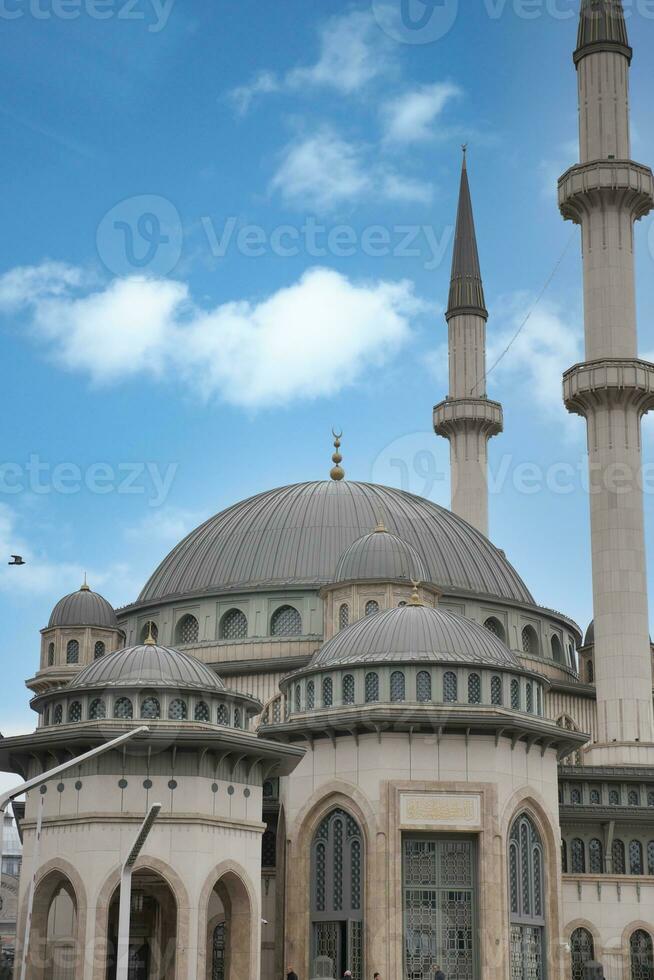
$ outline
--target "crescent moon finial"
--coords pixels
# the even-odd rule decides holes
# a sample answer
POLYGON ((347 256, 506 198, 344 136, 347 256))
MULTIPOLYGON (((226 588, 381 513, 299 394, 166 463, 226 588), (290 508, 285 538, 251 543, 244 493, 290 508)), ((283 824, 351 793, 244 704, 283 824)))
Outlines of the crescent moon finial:
POLYGON ((335 452, 332 456, 332 460, 335 464, 330 472, 330 476, 333 481, 340 482, 345 478, 345 472, 341 465, 343 458, 339 450, 340 450, 341 441, 343 434, 342 430, 338 434, 334 428, 332 428, 332 432, 334 439, 335 452))

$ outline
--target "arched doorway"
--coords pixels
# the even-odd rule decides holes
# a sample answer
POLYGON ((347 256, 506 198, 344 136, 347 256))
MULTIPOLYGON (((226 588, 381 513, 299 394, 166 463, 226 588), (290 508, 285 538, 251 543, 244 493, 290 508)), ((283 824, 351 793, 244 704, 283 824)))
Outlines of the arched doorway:
MULTIPOLYGON (((177 904, 171 888, 162 876, 147 868, 134 873, 132 880, 131 915, 130 922, 129 980, 175 980, 175 971, 177 928, 177 904)), ((114 980, 116 973, 116 955, 118 935, 118 919, 120 891, 117 887, 110 903, 108 925, 107 980, 114 980)))
POLYGON ((229 871, 216 882, 209 897, 207 916, 208 925, 206 969, 206 980, 249 980, 252 974, 252 937, 253 927, 251 902, 246 886, 236 873, 229 871))
POLYGON ((570 944, 571 948, 571 976, 572 980, 585 980, 585 969, 586 963, 593 961, 595 957, 594 952, 594 943, 592 935, 589 930, 582 928, 577 928, 572 932, 570 944))
POLYGON ((363 897, 364 875, 363 835, 357 822, 344 810, 335 809, 324 817, 314 835, 311 853, 311 977, 342 977, 346 969, 350 970, 354 980, 363 980, 363 897))
POLYGON ((78 905, 76 893, 69 879, 61 872, 53 871, 40 882, 35 891, 30 944, 28 954, 28 975, 35 980, 74 980, 81 974, 81 962, 78 939, 78 905))
POLYGON ((528 814, 522 814, 513 823, 509 837, 509 848, 510 948, 510 972, 512 980, 544 980, 545 972, 545 893, 543 844, 535 826, 528 814))
POLYGON ((631 980, 654 980, 654 945, 651 936, 644 930, 640 929, 635 931, 630 938, 630 972, 631 980))

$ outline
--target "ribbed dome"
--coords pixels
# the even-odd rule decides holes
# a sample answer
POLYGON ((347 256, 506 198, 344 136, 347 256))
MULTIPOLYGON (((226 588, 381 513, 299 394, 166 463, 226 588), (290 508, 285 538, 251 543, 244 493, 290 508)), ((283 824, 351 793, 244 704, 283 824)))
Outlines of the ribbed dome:
POLYGON ((426 579, 446 591, 460 590, 530 603, 535 602, 525 585, 504 556, 480 532, 449 511, 419 497, 400 490, 350 481, 326 481, 300 484, 269 491, 232 506, 197 528, 169 553, 144 587, 138 601, 170 599, 184 595, 215 593, 228 590, 279 587, 317 587, 331 583, 338 560, 347 547, 374 528, 381 517, 390 532, 412 545, 425 563, 426 579))
POLYGON ((487 629, 472 621, 438 608, 409 604, 364 618, 338 633, 317 652, 310 665, 311 669, 360 663, 407 662, 424 661, 435 662, 476 663, 521 670, 519 660, 504 644, 487 629))
POLYGON ((219 677, 202 662, 178 650, 150 644, 145 644, 123 649, 98 659, 78 673, 68 688, 150 686, 159 688, 164 687, 179 689, 197 689, 209 691, 224 691, 225 687, 219 677))
POLYGON ((334 577, 335 582, 366 580, 376 580, 391 581, 400 579, 424 582, 428 580, 428 572, 422 559, 413 547, 397 536, 390 533, 380 526, 377 530, 360 538, 349 546, 339 560, 334 577))
POLYGON ((52 611, 48 624, 49 628, 58 627, 91 626, 118 629, 118 624, 115 612, 110 603, 102 596, 92 591, 86 586, 82 586, 79 590, 59 600, 52 611))
POLYGON ((584 646, 590 645, 594 644, 594 620, 591 620, 585 635, 584 642, 584 646))

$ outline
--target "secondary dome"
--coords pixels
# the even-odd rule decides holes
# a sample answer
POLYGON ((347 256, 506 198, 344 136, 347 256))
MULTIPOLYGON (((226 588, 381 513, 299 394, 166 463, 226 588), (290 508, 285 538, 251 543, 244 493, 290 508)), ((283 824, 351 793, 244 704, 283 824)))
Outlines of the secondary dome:
POLYGON ((100 658, 79 672, 67 688, 156 686, 180 689, 196 689, 206 691, 224 691, 225 687, 219 677, 202 662, 180 651, 152 644, 145 644, 123 649, 100 658))
POLYGON ((93 626, 111 629, 119 629, 115 611, 109 602, 102 596, 92 591, 85 583, 78 591, 68 595, 59 600, 53 609, 48 624, 48 628, 61 627, 93 626))
POLYGON ((524 583, 504 556, 483 534, 449 511, 425 499, 397 489, 350 481, 324 481, 298 484, 265 492, 231 507, 206 521, 172 550, 149 579, 139 598, 139 602, 158 601, 182 596, 271 587, 318 587, 331 583, 338 559, 353 542, 370 532, 381 516, 388 530, 412 546, 423 561, 427 574, 424 578, 445 591, 465 591, 534 604, 534 600, 524 583))
POLYGON ((435 662, 476 663, 521 670, 519 659, 490 631, 474 622, 441 609, 419 605, 407 604, 362 619, 337 634, 318 651, 309 665, 310 670, 359 663, 410 662, 420 661, 435 662))
POLYGON ((399 580, 427 582, 429 573, 422 559, 413 546, 409 544, 396 535, 389 533, 381 523, 375 531, 358 539, 349 546, 339 560, 333 582, 368 580, 394 581, 399 580))

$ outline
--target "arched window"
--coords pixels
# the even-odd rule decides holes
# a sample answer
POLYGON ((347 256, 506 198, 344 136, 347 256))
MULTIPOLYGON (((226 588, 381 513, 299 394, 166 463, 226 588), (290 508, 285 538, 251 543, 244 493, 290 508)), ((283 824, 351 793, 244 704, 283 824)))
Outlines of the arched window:
POLYGON ((648 793, 647 798, 647 803, 648 807, 654 807, 654 791, 650 790, 648 793))
POLYGON ((301 687, 298 683, 295 688, 295 710, 298 714, 301 710, 301 687))
POLYGON ((581 787, 577 786, 570 787, 570 803, 573 805, 581 805, 582 801, 582 792, 581 787))
POLYGON ((545 925, 544 868, 543 849, 540 837, 529 816, 523 814, 514 821, 509 837, 510 949, 511 974, 512 980, 543 980, 545 969, 544 933, 545 925))
POLYGON ((226 924, 224 921, 217 924, 214 929, 212 939, 212 980, 226 980, 226 924))
POLYGON ((491 701, 494 706, 503 706, 503 689, 502 678, 496 675, 491 678, 491 701))
POLYGON ((594 838, 589 842, 589 870, 591 874, 602 874, 604 870, 603 863, 603 846, 601 840, 594 838))
POLYGON ((518 679, 513 679, 511 682, 511 706, 513 710, 521 710, 521 704, 520 685, 518 679))
MULTIPOLYGON (((229 726, 229 710, 225 704, 219 704, 217 711, 217 721, 219 725, 225 726, 229 726)), ((273 717, 275 722, 279 722, 279 700, 277 700, 273 707, 273 715, 275 715, 275 708, 277 708, 277 717, 273 717)))
POLYGON ((571 866, 571 874, 583 874, 586 872, 585 847, 583 840, 575 837, 571 842, 570 846, 571 866))
POLYGON ((626 873, 626 859, 624 842, 619 839, 614 839, 612 847, 612 855, 613 873, 622 875, 626 873))
POLYGON ((631 840, 629 847, 629 855, 630 875, 641 875, 644 873, 643 864, 643 851, 642 844, 637 840, 631 840))
MULTIPOLYGON (((332 961, 334 971, 332 975, 342 974, 344 968, 350 968, 354 977, 362 978, 363 956, 364 864, 363 836, 357 822, 343 810, 337 808, 324 817, 314 835, 311 853, 311 920, 313 958, 326 957, 332 961)), ((314 958, 308 976, 320 976, 314 958)))
POLYGON ((234 728, 239 729, 242 727, 241 720, 241 712, 240 708, 236 707, 234 709, 234 721, 233 719, 234 728))
POLYGON ((590 803, 594 805, 601 805, 601 793, 599 789, 594 788, 590 790, 589 799, 590 797, 590 803))
POLYGON ((567 845, 564 839, 561 843, 561 861, 562 873, 567 874, 568 872, 568 866, 567 845))
POLYGON ((427 671, 421 671, 417 673, 416 684, 416 688, 417 702, 424 703, 431 701, 432 697, 432 687, 431 674, 427 671))
POLYGON ((499 620, 495 617, 490 617, 484 622, 484 627, 497 637, 499 639, 504 642, 505 640, 505 631, 503 626, 499 620))
POLYGON ((527 682, 526 687, 526 709, 528 713, 533 713, 534 707, 533 690, 533 686, 531 682, 527 682))
POLYGON ((348 674, 343 677, 342 684, 342 700, 344 705, 353 705, 355 702, 355 684, 353 675, 348 674))
POLYGON ((331 677, 325 677, 322 682, 322 695, 323 707, 332 707, 333 703, 333 683, 331 677))
POLYGON ((636 930, 630 937, 631 980, 654 980, 654 951, 652 938, 648 933, 643 930, 636 930))
POLYGON ((570 942, 571 952, 571 963, 572 967, 571 976, 572 980, 585 980, 585 965, 594 960, 594 944, 592 935, 587 929, 579 928, 572 933, 570 942))
POLYGON ((194 712, 194 719, 198 722, 210 722, 210 711, 208 706, 205 701, 201 701, 196 704, 194 712))
POLYGON ((121 697, 116 700, 114 706, 114 719, 132 719, 133 715, 133 707, 132 702, 129 698, 121 697))
POLYGON ((451 703, 456 702, 458 698, 458 688, 457 675, 451 671, 447 671, 443 677, 443 698, 444 702, 451 703))
POLYGON ((564 664, 565 662, 562 645, 557 635, 552 635, 550 643, 551 643, 551 647, 552 657, 554 661, 560 664, 564 664))
POLYGON ((538 638, 535 630, 532 626, 528 625, 523 628, 521 636, 523 653, 532 656, 538 655, 539 649, 538 638))
POLYGON ((614 788, 609 791, 609 804, 612 806, 620 806, 620 792, 614 788))
POLYGON ((628 805, 638 807, 640 804, 640 795, 639 791, 635 789, 631 789, 628 793, 628 805))
POLYGON ((91 702, 89 710, 89 720, 101 720, 106 718, 106 705, 104 700, 100 698, 96 698, 91 702))
POLYGON ((52 641, 48 646, 48 657, 47 661, 49 666, 53 666, 55 662, 55 646, 52 641))
POLYGON ((479 674, 475 673, 471 673, 468 678, 468 702, 471 704, 481 704, 481 679, 479 674))
POLYGON ((276 833, 274 827, 269 824, 262 837, 262 867, 267 868, 276 868, 276 833))
POLYGON ((161 718, 160 701, 154 696, 147 696, 141 703, 141 719, 154 720, 161 718))
POLYGON ((647 847, 647 851, 648 875, 654 875, 654 839, 648 843, 647 847))
POLYGON ((313 680, 309 680, 307 684, 307 710, 315 710, 315 685, 313 680))
POLYGON ((399 671, 393 671, 390 680, 390 693, 392 702, 405 702, 405 676, 403 672, 399 671))
POLYGON ((365 703, 374 703, 379 701, 379 679, 377 673, 369 672, 365 678, 365 703))
POLYGON ((365 610, 365 615, 368 616, 373 615, 379 612, 380 608, 378 602, 374 600, 370 600, 366 603, 365 610))
POLYGON ((105 645, 103 641, 96 641, 94 648, 94 659, 98 659, 105 655, 105 645))
POLYGON ((245 614, 239 609, 234 608, 228 611, 222 616, 219 633, 220 639, 235 641, 245 639, 248 635, 248 623, 245 614))
POLYGON ((169 705, 168 712, 168 716, 169 720, 187 720, 187 703, 182 699, 177 698, 172 700, 169 705))
POLYGON ((63 718, 63 708, 61 704, 56 704, 53 715, 53 722, 56 726, 62 724, 63 718))
POLYGON ((195 616, 187 614, 181 618, 176 627, 175 635, 177 644, 184 645, 198 642, 199 636, 199 623, 195 616))
MULTIPOLYGON (((281 720, 281 715, 282 707, 281 698, 277 697, 273 703, 273 723, 278 724, 281 720)), ((229 724, 226 721, 225 724, 229 724)), ((227 709, 224 710, 227 711, 227 709)))
POLYGON ((339 629, 341 630, 347 628, 349 624, 349 608, 348 604, 344 603, 339 607, 339 629))
POLYGON ((72 639, 67 642, 66 659, 67 664, 79 664, 79 641, 72 639))
POLYGON ((82 718, 82 704, 78 701, 74 701, 69 705, 68 716, 68 721, 72 723, 80 722, 82 718))
POLYGON ((586 666, 586 677, 587 683, 592 684, 594 683, 594 664, 592 660, 588 660, 586 666))
POLYGON ((149 636, 157 643, 159 633, 157 624, 153 621, 148 621, 143 626, 141 630, 141 643, 145 643, 149 636))
POLYGON ((293 607, 289 605, 284 605, 276 610, 271 619, 271 635, 276 636, 291 636, 302 635, 302 625, 300 613, 293 607))

